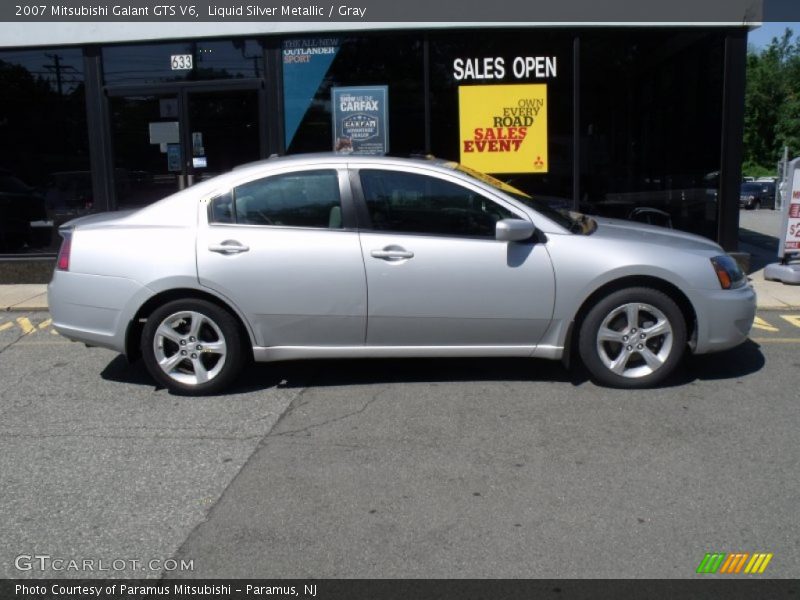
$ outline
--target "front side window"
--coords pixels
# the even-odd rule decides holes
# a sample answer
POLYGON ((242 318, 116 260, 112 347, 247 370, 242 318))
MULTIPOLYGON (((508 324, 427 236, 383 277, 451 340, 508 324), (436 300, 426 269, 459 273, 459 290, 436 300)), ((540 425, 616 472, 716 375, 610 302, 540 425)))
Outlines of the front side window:
POLYGON ((360 171, 360 178, 373 230, 455 236, 495 238, 496 221, 508 218, 519 218, 516 214, 479 194, 459 185, 434 177, 398 171, 364 169, 360 171))
POLYGON ((342 229, 342 222, 338 175, 335 170, 312 170, 278 175, 249 182, 233 189, 232 193, 215 198, 210 204, 209 217, 211 222, 258 225, 342 229))

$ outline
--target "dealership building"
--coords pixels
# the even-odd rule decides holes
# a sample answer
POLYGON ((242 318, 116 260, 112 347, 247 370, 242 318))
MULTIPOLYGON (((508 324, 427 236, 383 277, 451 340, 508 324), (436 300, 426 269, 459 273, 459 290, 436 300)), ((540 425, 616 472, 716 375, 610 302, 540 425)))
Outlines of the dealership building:
MULTIPOLYGON (((283 154, 352 149, 359 135, 372 140, 365 152, 443 157, 488 172, 553 205, 589 213, 652 222, 703 235, 736 251, 748 24, 659 25, 615 24, 347 23, 247 22, 189 23, 1 23, 0 32, 0 264, 51 262, 59 242, 55 229, 66 220, 92 212, 139 207, 240 164, 283 154), (356 112, 344 122, 344 135, 336 119, 348 107, 356 112), (349 102, 332 100, 337 89, 349 102)), ((2 283, 29 278, 23 270, 13 268, 2 283)))

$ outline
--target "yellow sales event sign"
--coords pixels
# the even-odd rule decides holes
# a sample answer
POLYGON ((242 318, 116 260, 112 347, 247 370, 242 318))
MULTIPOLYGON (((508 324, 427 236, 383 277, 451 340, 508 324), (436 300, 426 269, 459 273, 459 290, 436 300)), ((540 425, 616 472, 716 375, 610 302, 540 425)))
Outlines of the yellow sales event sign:
POLYGON ((548 168, 547 101, 547 84, 521 84, 511 85, 459 86, 460 145, 460 162, 471 168, 488 173, 546 173, 548 168))

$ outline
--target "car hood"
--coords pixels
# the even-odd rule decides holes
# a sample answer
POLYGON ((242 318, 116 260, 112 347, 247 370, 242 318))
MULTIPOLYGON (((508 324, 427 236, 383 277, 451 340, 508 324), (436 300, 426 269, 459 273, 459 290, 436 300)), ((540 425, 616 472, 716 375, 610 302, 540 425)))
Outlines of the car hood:
POLYGON ((600 217, 591 217, 597 222, 597 228, 591 235, 596 238, 605 239, 631 241, 660 246, 674 250, 680 250, 714 254, 720 254, 725 253, 718 244, 706 238, 693 234, 675 230, 623 220, 600 217))

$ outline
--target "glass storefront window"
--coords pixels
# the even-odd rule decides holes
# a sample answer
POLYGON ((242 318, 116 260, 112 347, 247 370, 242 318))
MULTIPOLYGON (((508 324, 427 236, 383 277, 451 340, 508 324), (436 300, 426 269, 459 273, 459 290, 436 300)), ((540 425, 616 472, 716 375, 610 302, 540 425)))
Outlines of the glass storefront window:
MULTIPOLYGON (((524 172, 510 173, 506 169, 502 173, 476 164, 475 168, 491 173, 529 194, 558 207, 572 208, 573 157, 572 152, 573 124, 573 32, 564 30, 499 30, 488 29, 430 34, 431 141, 433 155, 457 161, 461 156, 460 121, 459 88, 478 86, 489 93, 492 86, 515 86, 521 84, 544 84, 547 109, 546 117, 543 121, 547 161, 537 164, 535 154, 524 172)), ((509 92, 507 102, 500 101, 497 116, 510 118, 497 122, 483 118, 483 134, 487 150, 491 135, 504 137, 520 135, 520 128, 528 125, 524 115, 516 122, 513 117, 522 99, 509 92)), ((470 89, 475 98, 472 102, 473 110, 478 110, 483 96, 470 89)), ((513 144, 513 140, 499 139, 496 145, 502 149, 504 144, 513 144)), ((471 149, 479 151, 485 147, 473 142, 471 149)))
POLYGON ((102 52, 105 83, 109 85, 128 84, 137 84, 241 78, 257 78, 265 76, 263 48, 258 41, 241 39, 220 41, 212 40, 187 41, 162 44, 146 44, 104 47, 102 52))
POLYGON ((581 33, 580 71, 581 139, 580 208, 587 213, 667 224, 714 239, 717 233, 718 187, 720 166, 725 30, 683 31, 671 29, 585 31, 581 33))
MULTIPOLYGON (((109 134, 118 208, 144 205, 177 189, 272 152, 271 119, 283 119, 286 154, 332 150, 333 144, 331 88, 388 86, 389 153, 401 155, 428 152, 446 159, 461 161, 465 137, 463 126, 485 116, 464 118, 465 97, 476 114, 493 102, 491 87, 545 85, 545 157, 534 156, 527 169, 482 169, 556 207, 578 208, 585 213, 639 219, 717 238, 721 154, 725 28, 508 28, 331 34, 282 38, 283 114, 275 115, 259 80, 273 87, 265 63, 265 44, 257 39, 224 39, 109 45, 100 50, 110 119, 93 134, 109 134), (150 129, 177 123, 178 138, 155 143, 150 129), (428 82, 425 61, 426 38, 428 50, 428 82)), ((68 219, 95 209, 89 160, 83 54, 80 48, 0 50, 0 254, 55 253, 59 240, 53 229, 68 219)), ((514 106, 499 101, 510 119, 473 136, 471 148, 496 148, 505 152, 519 140, 514 106)))
POLYGON ((0 51, 0 185, 0 254, 50 254, 56 252, 60 241, 54 228, 76 213, 90 210, 92 206, 82 52, 78 49, 52 49, 0 51))
POLYGON ((424 72, 421 36, 388 34, 341 38, 326 36, 303 39, 299 38, 284 40, 282 49, 284 82, 285 142, 287 154, 306 152, 331 151, 333 147, 331 104, 331 88, 345 86, 388 86, 389 128, 390 154, 422 153, 425 145, 424 98, 424 72))

